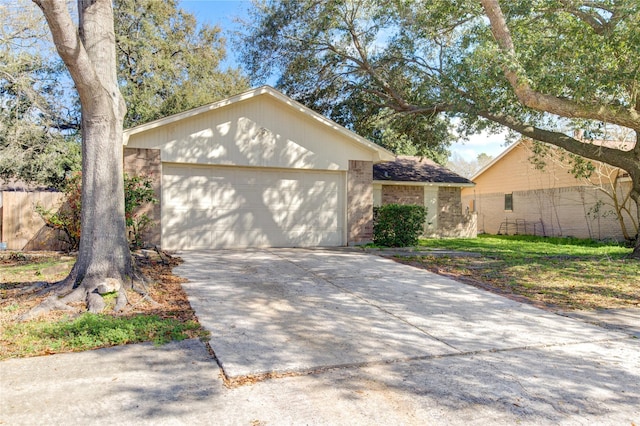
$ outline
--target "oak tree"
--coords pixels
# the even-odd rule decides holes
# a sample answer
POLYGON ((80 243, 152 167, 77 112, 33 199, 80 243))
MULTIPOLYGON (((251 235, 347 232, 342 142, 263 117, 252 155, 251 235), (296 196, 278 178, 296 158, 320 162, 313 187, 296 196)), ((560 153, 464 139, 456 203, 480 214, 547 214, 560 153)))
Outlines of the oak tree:
POLYGON ((77 0, 78 25, 74 24, 67 2, 62 0, 33 0, 43 12, 50 30, 57 51, 69 71, 79 95, 81 107, 82 163, 82 196, 81 235, 77 260, 68 277, 54 286, 56 294, 29 315, 37 314, 38 310, 64 307, 66 303, 86 299, 89 310, 98 311, 103 309, 104 303, 99 293, 106 291, 118 291, 116 310, 126 306, 126 288, 131 287, 135 273, 125 231, 122 148, 123 121, 126 111, 125 102, 119 90, 116 73, 116 52, 112 0, 77 0))
MULTIPOLYGON (((336 116, 353 126, 383 111, 418 122, 423 117, 456 125, 459 135, 506 127, 512 131, 539 141, 555 145, 575 154, 623 169, 630 175, 632 182, 631 198, 640 206, 640 95, 640 60, 640 4, 635 0, 515 0, 500 4, 497 0, 438 0, 427 2, 415 0, 337 0, 326 2, 311 0, 290 1, 282 0, 258 4, 247 29, 243 60, 255 81, 280 76, 278 85, 295 98, 322 112, 334 113, 337 104, 341 108, 336 116), (603 123, 635 131, 635 144, 624 148, 592 143, 572 137, 575 129, 589 130, 596 138, 603 123)), ((640 242, 638 238, 633 256, 640 258, 640 242)))

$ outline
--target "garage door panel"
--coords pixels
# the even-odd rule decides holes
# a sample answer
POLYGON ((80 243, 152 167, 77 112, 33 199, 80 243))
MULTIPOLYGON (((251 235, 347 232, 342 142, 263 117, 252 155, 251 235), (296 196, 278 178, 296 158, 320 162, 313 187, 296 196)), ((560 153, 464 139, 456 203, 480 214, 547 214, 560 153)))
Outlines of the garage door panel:
POLYGON ((295 171, 208 166, 195 166, 163 165, 162 232, 163 246, 170 249, 233 248, 245 247, 292 246, 338 246, 343 244, 344 222, 342 191, 344 187, 344 174, 339 172, 295 171))

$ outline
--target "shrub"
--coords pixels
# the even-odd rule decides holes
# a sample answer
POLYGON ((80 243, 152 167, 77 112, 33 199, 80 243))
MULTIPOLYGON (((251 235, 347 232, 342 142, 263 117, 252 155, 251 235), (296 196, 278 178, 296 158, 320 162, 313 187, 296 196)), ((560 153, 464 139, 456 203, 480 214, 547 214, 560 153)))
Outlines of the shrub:
MULTIPOLYGON (((77 251, 79 246, 81 227, 81 173, 77 172, 68 178, 62 190, 66 199, 58 211, 45 209, 42 205, 36 206, 36 211, 43 219, 48 227, 59 230, 63 232, 62 240, 66 242, 70 251, 77 251)), ((143 244, 142 235, 149 227, 153 225, 153 221, 145 214, 136 213, 137 208, 146 203, 157 203, 150 177, 134 175, 130 177, 125 173, 124 178, 125 204, 125 217, 129 243, 132 248, 140 248, 143 244)))
POLYGON ((137 208, 146 203, 157 203, 151 179, 147 176, 143 176, 135 175, 130 177, 125 173, 124 178, 125 208, 125 218, 128 231, 128 238, 132 248, 138 248, 142 246, 144 242, 142 238, 143 233, 150 227, 153 226, 153 221, 145 214, 136 213, 137 208))
POLYGON ((388 204, 386 205, 374 208, 374 231, 373 238, 375 244, 390 247, 403 247, 416 245, 418 242, 418 237, 422 234, 424 224, 426 220, 427 209, 423 206, 419 205, 410 205, 388 204))
POLYGON ((62 191, 65 195, 64 201, 61 207, 56 211, 52 209, 46 209, 40 204, 36 206, 36 211, 42 218, 47 226, 62 232, 61 240, 67 244, 70 251, 75 251, 79 248, 80 234, 81 212, 81 172, 76 172, 66 178, 62 191))

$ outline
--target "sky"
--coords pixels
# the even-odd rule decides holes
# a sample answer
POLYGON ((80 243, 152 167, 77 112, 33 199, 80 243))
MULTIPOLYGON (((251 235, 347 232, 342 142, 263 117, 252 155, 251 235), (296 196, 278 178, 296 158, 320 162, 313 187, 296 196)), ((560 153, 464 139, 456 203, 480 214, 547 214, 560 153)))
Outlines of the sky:
MULTIPOLYGON (((197 17, 198 22, 219 25, 227 39, 231 38, 225 32, 235 30, 238 24, 233 19, 246 17, 248 8, 251 7, 251 1, 241 0, 180 0, 179 6, 197 17)), ((467 161, 475 160, 479 154, 484 153, 495 157, 505 150, 505 134, 490 135, 486 134, 478 134, 470 137, 468 141, 453 144, 450 151, 457 154, 467 161)), ((223 65, 238 66, 232 47, 227 44, 227 62, 223 65)))

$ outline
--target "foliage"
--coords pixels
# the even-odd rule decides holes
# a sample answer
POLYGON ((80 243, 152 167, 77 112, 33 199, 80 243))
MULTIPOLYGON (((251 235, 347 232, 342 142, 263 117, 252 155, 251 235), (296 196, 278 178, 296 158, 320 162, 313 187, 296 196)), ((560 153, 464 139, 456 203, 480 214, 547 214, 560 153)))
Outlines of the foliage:
POLYGON ((178 2, 174 0, 117 0, 114 4, 116 39, 118 55, 118 77, 122 93, 127 102, 128 113, 125 119, 125 127, 130 127, 186 110, 241 92, 248 87, 248 83, 237 69, 221 70, 221 63, 225 56, 225 39, 221 37, 219 28, 197 23, 194 16, 178 8, 178 2))
POLYGON ((418 242, 418 238, 423 232, 427 211, 426 207, 419 205, 410 205, 389 204, 374 208, 374 232, 373 239, 375 244, 383 246, 394 247, 404 247, 416 245, 418 242))
POLYGON ((78 170, 80 161, 79 146, 72 132, 63 132, 76 125, 70 111, 63 102, 70 89, 69 85, 64 83, 64 69, 49 49, 42 45, 41 40, 46 39, 47 28, 42 16, 35 13, 35 8, 31 1, 20 0, 0 5, 0 19, 3 23, 0 29, 0 100, 2 104, 0 111, 0 180, 16 179, 61 190, 66 172, 78 170))
MULTIPOLYGON (((82 208, 81 197, 81 173, 75 173, 68 178, 63 189, 65 195, 63 204, 58 210, 52 209, 46 209, 40 205, 36 206, 36 210, 44 220, 47 226, 63 232, 63 239, 68 245, 70 251, 78 251, 81 232, 81 212, 82 208)), ((129 235, 129 243, 132 248, 140 248, 143 244, 143 234, 154 223, 147 215, 137 212, 138 208, 143 205, 149 203, 156 204, 157 200, 154 196, 154 192, 151 179, 146 176, 135 175, 130 177, 126 173, 124 177, 125 199, 125 217, 129 235)))
POLYGON ((182 340, 189 337, 189 333, 199 330, 200 326, 195 321, 184 322, 171 318, 161 318, 156 315, 138 315, 130 317, 116 317, 86 313, 74 319, 64 319, 57 322, 39 321, 23 322, 10 324, 5 328, 0 336, 0 341, 11 341, 12 345, 20 348, 19 353, 12 353, 11 356, 35 356, 44 353, 54 353, 90 350, 103 347, 148 341, 152 341, 156 344, 163 344, 173 340, 182 340))
MULTIPOLYGON (((366 0, 320 2, 312 0, 276 0, 259 6, 246 30, 243 60, 255 81, 279 76, 279 86, 306 105, 341 118, 338 122, 357 123, 383 110, 413 120, 441 120, 444 125, 456 123, 459 135, 467 135, 488 128, 493 131, 502 126, 533 139, 559 146, 577 155, 607 163, 629 172, 633 182, 632 198, 640 206, 640 116, 636 107, 640 86, 638 82, 638 50, 640 46, 640 3, 634 0, 563 1, 553 0, 518 0, 499 3, 495 0, 422 1, 408 0, 377 2, 366 0), (603 122, 635 131, 636 150, 597 146, 572 137, 572 127, 597 132, 603 122)), ((431 135, 436 140, 446 141, 441 131, 431 135)))
POLYGON ((153 221, 146 214, 138 212, 139 207, 148 203, 155 204, 159 201, 155 197, 154 189, 152 185, 152 181, 150 177, 137 175, 131 176, 125 174, 124 179, 125 205, 125 217, 126 223, 129 233, 129 240, 132 248, 140 248, 143 244, 143 235, 146 230, 153 225, 153 221))
POLYGON ((467 178, 470 178, 493 160, 493 157, 483 153, 479 154, 475 160, 467 161, 461 155, 454 153, 447 162, 446 167, 458 174, 467 178))
POLYGON ((66 180, 63 188, 64 200, 59 209, 46 209, 41 205, 36 205, 36 211, 42 218, 47 226, 62 232, 62 240, 67 244, 70 251, 77 251, 80 243, 81 227, 81 182, 82 178, 81 173, 77 172, 69 176, 66 180))

